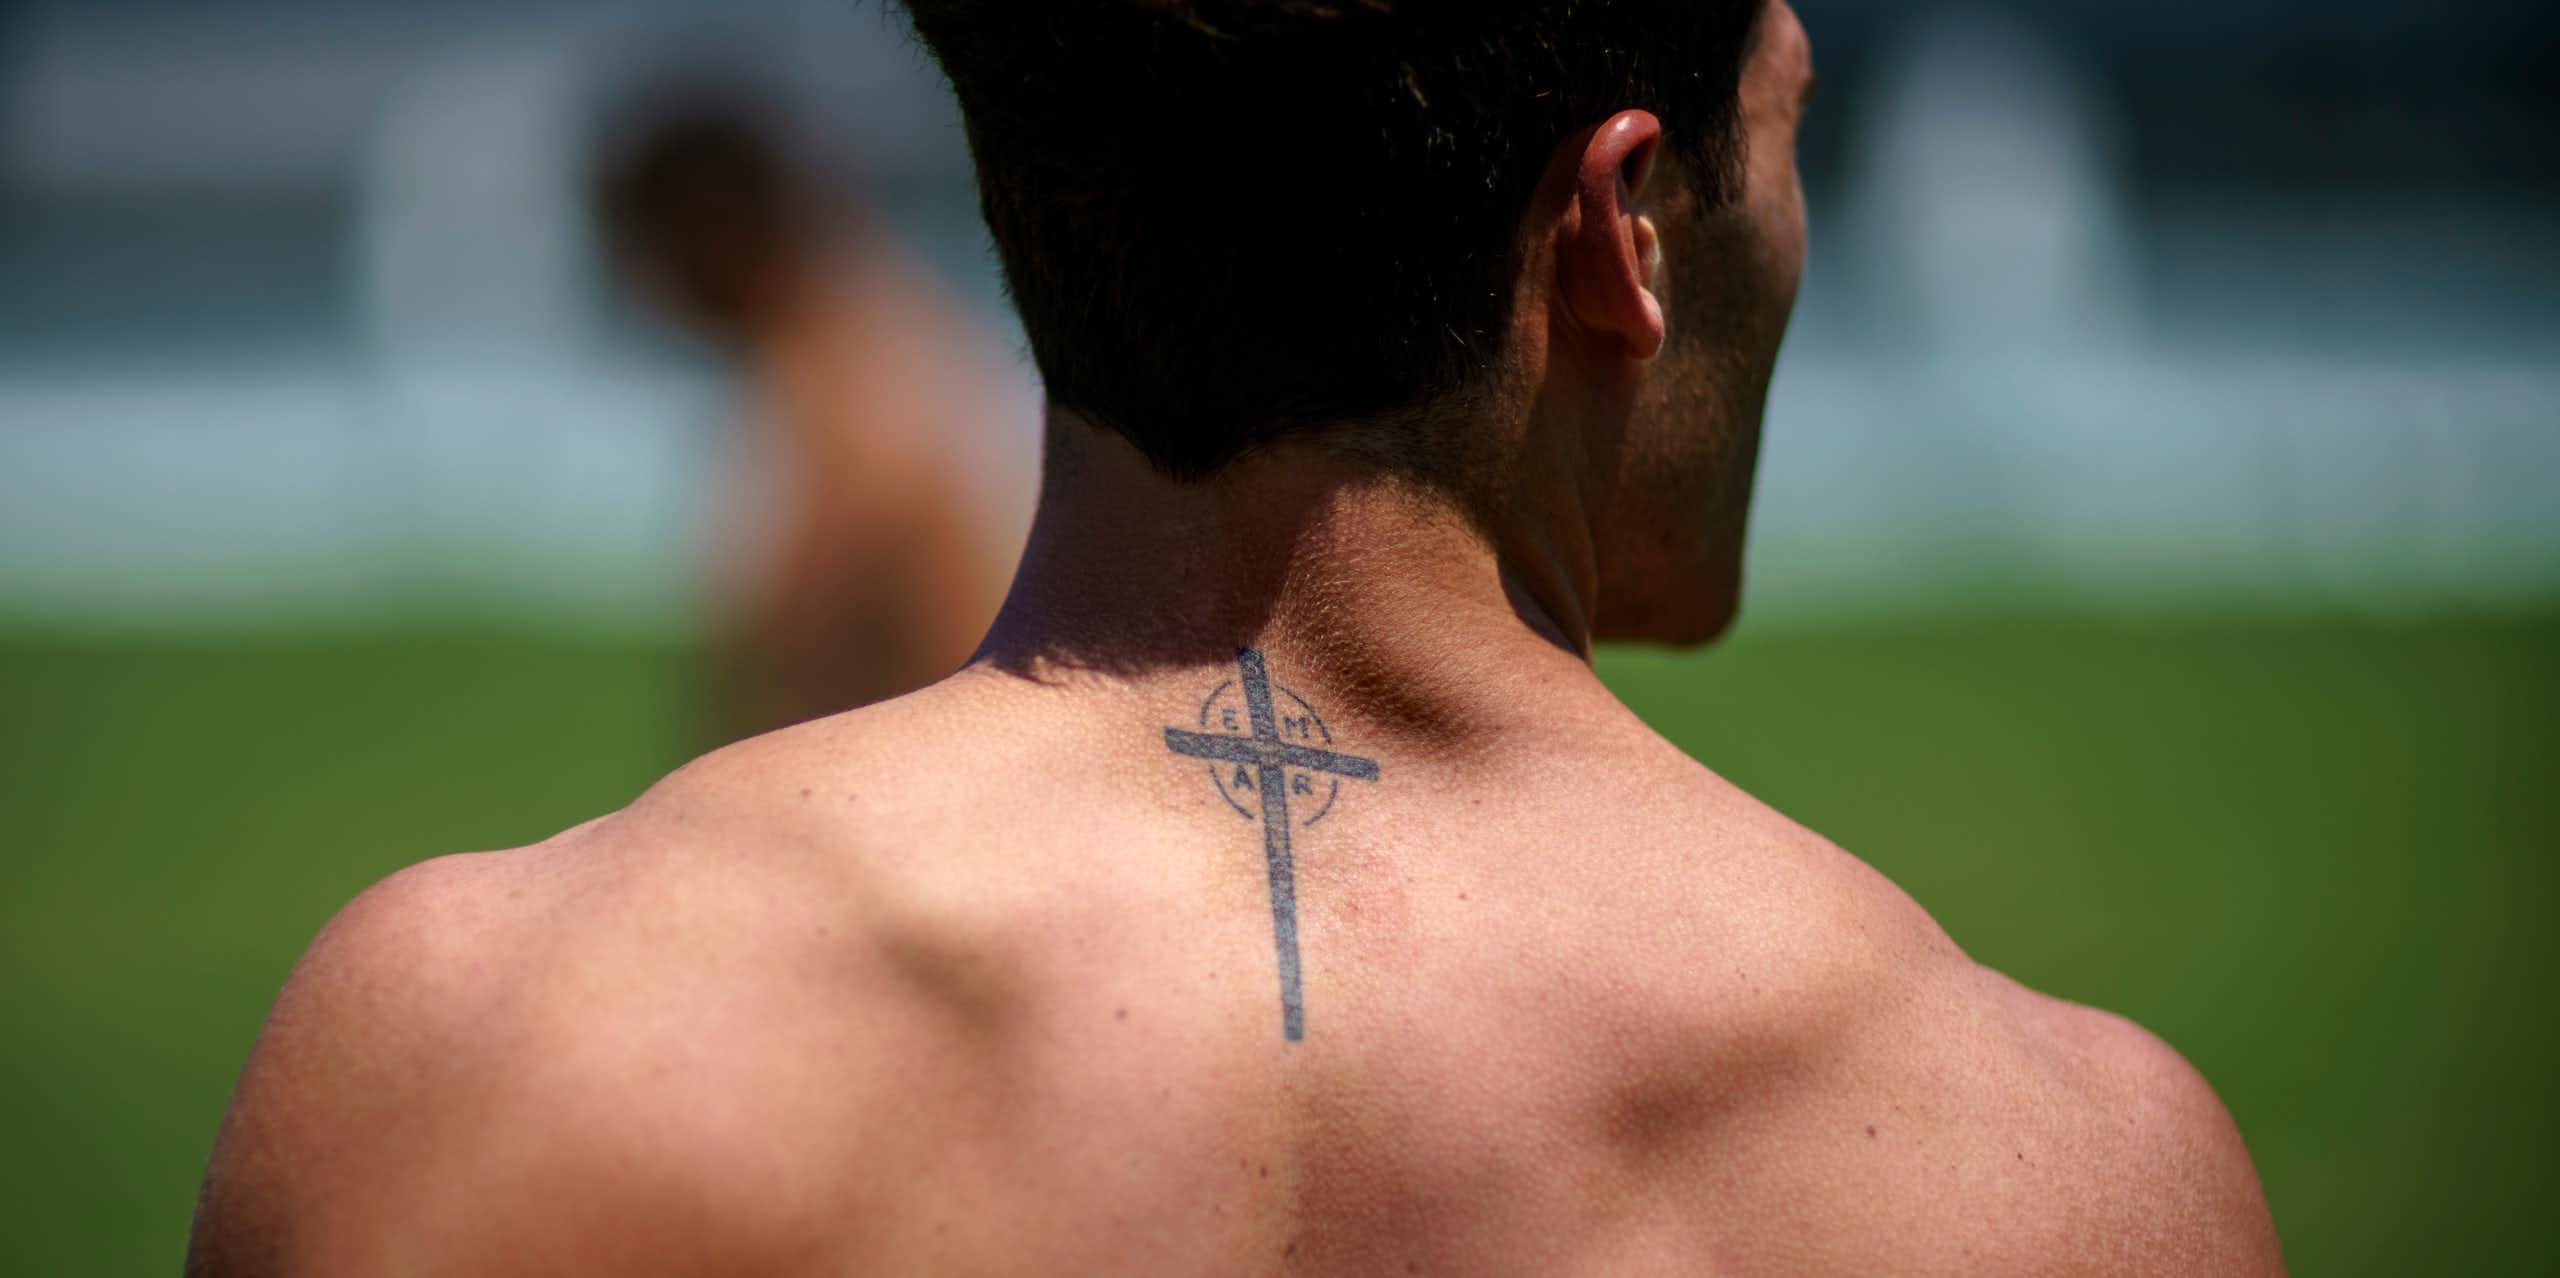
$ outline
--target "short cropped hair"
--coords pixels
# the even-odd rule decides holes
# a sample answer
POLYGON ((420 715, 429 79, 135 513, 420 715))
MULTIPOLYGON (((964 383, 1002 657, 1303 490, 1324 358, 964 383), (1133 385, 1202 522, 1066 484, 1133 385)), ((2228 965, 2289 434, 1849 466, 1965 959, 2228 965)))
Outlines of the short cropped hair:
POLYGON ((916 31, 952 82, 966 122, 984 213, 1050 400, 1124 435, 1165 475, 1196 481, 1270 440, 1332 424, 1407 418, 1464 389, 1501 355, 1510 314, 1522 219, 1558 142, 1624 108, 1654 111, 1708 208, 1728 202, 1739 183, 1738 79, 1762 0, 905 0, 916 31))

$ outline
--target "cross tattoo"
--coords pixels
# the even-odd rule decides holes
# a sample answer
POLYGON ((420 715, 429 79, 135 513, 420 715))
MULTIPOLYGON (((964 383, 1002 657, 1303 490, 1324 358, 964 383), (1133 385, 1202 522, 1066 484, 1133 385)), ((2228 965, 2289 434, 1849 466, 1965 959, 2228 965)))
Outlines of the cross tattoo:
POLYGON ((1284 1039, 1297 1042, 1304 1036, 1286 772, 1290 767, 1367 781, 1377 781, 1380 769, 1373 759, 1283 741, 1280 735, 1264 657, 1258 650, 1238 649, 1237 656, 1240 681, 1251 724, 1251 736, 1193 732, 1171 727, 1164 728, 1167 747, 1177 754, 1257 768, 1281 993, 1284 1039))

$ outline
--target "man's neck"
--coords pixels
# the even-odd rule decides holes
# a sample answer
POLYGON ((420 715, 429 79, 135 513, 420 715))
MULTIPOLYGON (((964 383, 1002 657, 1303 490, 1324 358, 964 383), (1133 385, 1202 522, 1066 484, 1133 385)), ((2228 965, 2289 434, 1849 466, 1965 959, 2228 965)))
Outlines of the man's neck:
POLYGON ((1374 736, 1429 753, 1467 753, 1494 745, 1510 730, 1535 730, 1539 708, 1605 694, 1589 666, 1588 598, 1559 566, 1578 557, 1544 549, 1554 538, 1514 535, 1510 555, 1447 496, 1334 459, 1315 446, 1292 446, 1241 460, 1209 481, 1189 485, 1164 478, 1117 435, 1053 414, 1041 501, 1023 563, 977 663, 1040 681, 1094 679, 1137 686, 1234 665, 1239 648, 1263 651, 1273 671, 1374 736))

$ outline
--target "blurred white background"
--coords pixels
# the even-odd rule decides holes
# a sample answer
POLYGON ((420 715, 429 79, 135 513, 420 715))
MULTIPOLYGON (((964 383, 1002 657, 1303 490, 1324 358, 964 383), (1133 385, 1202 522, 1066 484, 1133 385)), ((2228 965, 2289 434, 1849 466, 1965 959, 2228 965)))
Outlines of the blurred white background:
MULTIPOLYGON (((2539 606, 2560 590, 2560 87, 2560 22, 2547 6, 2494 2, 2452 18, 2405 6, 2261 1, 2190 12, 2119 0, 2063 7, 1802 0, 1825 86, 1805 155, 1816 255, 1769 416, 1750 615, 1783 621, 2005 606, 2414 612, 2539 606)), ((0 7, 0 616, 139 624, 295 624, 455 606, 572 625, 683 626, 698 552, 706 461, 728 401, 718 365, 642 318, 604 273, 583 199, 589 160, 612 107, 661 82, 728 76, 761 85, 991 323, 1012 337, 948 98, 894 16, 853 0, 665 3, 93 0, 0 7)), ((997 446, 1034 448, 1036 389, 1019 361, 1018 418, 984 424, 997 446)))

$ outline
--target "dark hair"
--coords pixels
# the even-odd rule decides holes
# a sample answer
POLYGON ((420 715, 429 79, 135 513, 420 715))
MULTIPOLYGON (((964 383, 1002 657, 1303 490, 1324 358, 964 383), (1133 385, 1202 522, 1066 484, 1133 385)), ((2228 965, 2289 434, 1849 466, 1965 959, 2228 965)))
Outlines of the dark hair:
POLYGON ((825 217, 819 181, 790 146, 780 112, 756 100, 712 87, 662 88, 614 120, 614 134, 603 142, 590 175, 591 197, 608 252, 678 310, 724 339, 742 339, 761 322, 780 276, 801 267, 825 217))
POLYGON ((1273 438, 1323 423, 1398 417, 1461 390, 1502 352, 1521 220, 1557 142, 1623 108, 1655 111, 1708 206, 1726 202, 1739 178, 1735 99, 1747 43, 1765 0, 906 0, 916 30, 955 86, 978 169, 982 206, 1050 398, 1125 435, 1165 474, 1195 480, 1273 438))

